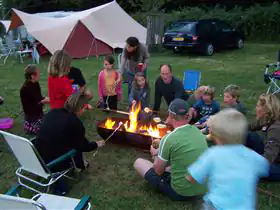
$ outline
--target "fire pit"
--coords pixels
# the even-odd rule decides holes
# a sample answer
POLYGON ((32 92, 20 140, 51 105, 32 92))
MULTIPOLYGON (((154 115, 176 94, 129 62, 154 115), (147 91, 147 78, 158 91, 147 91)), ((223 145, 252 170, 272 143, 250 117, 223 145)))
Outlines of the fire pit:
POLYGON ((136 147, 145 150, 149 150, 152 143, 153 139, 160 139, 167 133, 171 130, 170 127, 160 124, 155 123, 157 122, 152 122, 148 123, 139 121, 138 118, 138 113, 139 115, 141 105, 140 104, 133 106, 129 114, 129 119, 115 118, 107 118, 101 122, 97 123, 97 131, 100 136, 105 140, 117 129, 122 121, 123 124, 114 134, 109 140, 113 143, 123 144, 136 147))

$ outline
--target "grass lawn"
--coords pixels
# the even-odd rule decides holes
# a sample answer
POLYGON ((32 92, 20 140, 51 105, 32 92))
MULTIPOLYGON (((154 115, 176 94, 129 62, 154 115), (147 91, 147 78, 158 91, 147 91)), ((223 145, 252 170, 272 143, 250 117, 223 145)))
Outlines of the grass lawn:
MULTIPOLYGON (((136 174, 133 168, 133 162, 138 157, 144 157, 149 158, 149 155, 132 148, 127 148, 117 145, 108 143, 94 158, 92 153, 85 154, 91 166, 73 185, 69 195, 75 197, 81 197, 86 194, 92 197, 92 202, 99 209, 193 209, 192 203, 174 203, 167 198, 157 193, 148 186, 147 183, 136 174)), ((163 63, 168 63, 172 64, 174 73, 178 78, 183 78, 183 71, 186 69, 199 69, 202 73, 202 79, 201 84, 213 85, 216 89, 216 93, 218 100, 222 102, 223 89, 226 85, 234 83, 242 87, 242 94, 241 99, 249 109, 249 118, 254 116, 256 102, 260 94, 266 91, 267 86, 263 81, 263 68, 265 64, 272 63, 276 61, 276 53, 279 47, 274 44, 255 44, 251 43, 246 45, 243 50, 231 50, 224 53, 217 53, 212 57, 204 57, 196 55, 178 55, 166 52, 161 54, 153 54, 151 58, 148 73, 151 87, 153 88, 155 78, 159 73, 158 66, 163 63)), ((0 96, 4 97, 6 106, 0 106, 0 117, 15 116, 20 112, 21 108, 19 94, 19 90, 23 82, 23 71, 24 65, 11 58, 7 60, 6 65, 0 67, 0 96)), ((0 140, 0 166, 0 192, 4 193, 16 182, 15 170, 18 165, 15 159, 8 149, 3 140, 0 140)), ((73 60, 74 65, 81 68, 90 88, 94 92, 95 96, 92 103, 95 103, 97 98, 97 80, 98 74, 103 64, 103 59, 90 58, 89 60, 73 60)), ((100 139, 95 128, 95 121, 101 119, 105 119, 105 114, 95 110, 83 117, 84 124, 87 130, 87 135, 89 139, 95 141, 100 139)), ((259 209, 280 209, 280 202, 266 195, 260 194, 258 199, 259 209)), ((47 95, 47 59, 43 59, 39 66, 41 70, 41 80, 40 82, 43 93, 47 95)), ((23 136, 23 116, 19 115, 16 119, 15 127, 9 131, 23 136)), ((280 194, 279 189, 280 185, 273 183, 266 184, 261 184, 262 187, 275 193, 280 194)), ((121 108, 125 109, 125 104, 121 108)), ((127 94, 125 90, 125 99, 127 94)))

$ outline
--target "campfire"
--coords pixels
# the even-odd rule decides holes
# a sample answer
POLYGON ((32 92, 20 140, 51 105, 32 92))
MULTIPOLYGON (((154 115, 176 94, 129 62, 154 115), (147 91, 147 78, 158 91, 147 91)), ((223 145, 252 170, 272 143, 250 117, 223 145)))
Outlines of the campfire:
MULTIPOLYGON (((161 139, 165 134, 169 132, 170 128, 163 124, 160 124, 160 122, 155 122, 151 120, 150 122, 139 121, 139 114, 141 110, 141 104, 139 103, 132 106, 128 116, 128 119, 108 117, 103 121, 97 124, 97 130, 100 136, 104 139, 108 138, 114 131, 116 129, 119 127, 120 123, 122 123, 121 128, 116 132, 112 138, 112 142, 129 144, 138 147, 145 149, 149 149, 153 139, 161 139)), ((150 113, 145 113, 148 114, 150 113)))
MULTIPOLYGON (((138 117, 139 113, 141 110, 141 104, 139 103, 134 105, 133 105, 129 114, 129 120, 126 121, 122 123, 124 123, 124 127, 126 132, 143 134, 144 135, 150 136, 154 138, 161 138, 162 136, 160 130, 155 123, 143 124, 142 123, 138 121, 138 117)), ((107 118, 105 122, 105 128, 110 129, 114 129, 114 125, 115 126, 119 125, 111 118, 107 118)))

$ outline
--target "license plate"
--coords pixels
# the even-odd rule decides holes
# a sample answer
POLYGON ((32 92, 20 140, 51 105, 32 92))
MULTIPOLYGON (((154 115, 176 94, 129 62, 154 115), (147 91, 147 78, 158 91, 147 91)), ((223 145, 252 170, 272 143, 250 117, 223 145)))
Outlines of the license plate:
POLYGON ((182 37, 177 37, 173 38, 173 41, 184 41, 184 38, 182 37))

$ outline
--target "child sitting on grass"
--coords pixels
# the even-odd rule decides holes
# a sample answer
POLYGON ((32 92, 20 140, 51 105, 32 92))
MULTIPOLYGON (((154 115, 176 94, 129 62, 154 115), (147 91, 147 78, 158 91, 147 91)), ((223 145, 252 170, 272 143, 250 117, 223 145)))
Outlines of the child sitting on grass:
POLYGON ((197 123, 198 127, 204 127, 205 124, 207 120, 211 115, 215 114, 220 111, 220 105, 215 99, 215 90, 213 87, 207 86, 204 91, 203 96, 202 94, 202 99, 198 100, 189 111, 190 117, 196 121, 198 121, 197 123))
POLYGON ((201 99, 202 99, 202 97, 206 88, 208 87, 206 86, 200 86, 200 87, 196 89, 192 95, 187 99, 187 102, 190 107, 193 107, 194 104, 201 99))
POLYGON ((224 102, 228 107, 229 108, 233 108, 240 112, 246 116, 246 109, 244 105, 239 101, 240 95, 240 87, 236 85, 232 85, 232 84, 228 86, 224 89, 224 102))
POLYGON ((98 80, 98 91, 99 99, 103 106, 103 108, 107 108, 115 110, 117 110, 117 104, 121 97, 122 92, 121 91, 121 75, 114 68, 114 62, 115 60, 113 56, 107 56, 104 60, 104 69, 99 73, 98 80))
POLYGON ((253 151, 247 148, 243 144, 246 136, 248 124, 245 116, 236 110, 231 108, 220 111, 217 115, 211 116, 208 122, 210 133, 213 137, 213 139, 218 146, 213 146, 206 151, 187 169, 188 173, 186 179, 194 183, 198 182, 201 184, 208 180, 208 193, 203 197, 204 203, 202 209, 256 209, 256 188, 259 178, 268 176, 269 164, 265 158, 253 151))
POLYGON ((23 108, 24 114, 24 132, 27 134, 33 135, 37 133, 41 124, 43 116, 43 105, 49 102, 49 101, 48 97, 43 97, 41 92, 40 83, 39 85, 40 75, 40 70, 35 66, 37 65, 28 65, 25 69, 24 71, 25 81, 20 90, 20 94, 21 102, 23 108))

